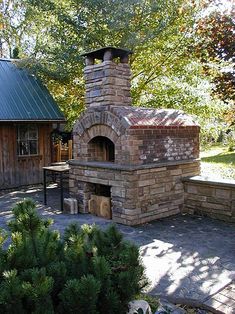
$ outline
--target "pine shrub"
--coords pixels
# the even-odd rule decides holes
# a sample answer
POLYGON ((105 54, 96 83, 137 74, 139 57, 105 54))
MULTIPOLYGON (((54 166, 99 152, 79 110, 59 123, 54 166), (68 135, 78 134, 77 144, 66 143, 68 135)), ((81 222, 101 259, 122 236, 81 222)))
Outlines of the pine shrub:
POLYGON ((144 270, 139 257, 138 247, 124 240, 121 234, 113 224, 105 232, 94 226, 84 225, 80 227, 76 224, 71 224, 65 231, 63 236, 50 228, 53 220, 44 220, 37 214, 34 201, 27 199, 16 205, 13 209, 14 218, 9 223, 11 243, 7 248, 4 242, 7 238, 5 230, 0 233, 0 313, 35 313, 39 314, 64 313, 95 314, 101 313, 112 314, 126 313, 128 308, 128 302, 135 298, 147 283, 144 274, 144 270))

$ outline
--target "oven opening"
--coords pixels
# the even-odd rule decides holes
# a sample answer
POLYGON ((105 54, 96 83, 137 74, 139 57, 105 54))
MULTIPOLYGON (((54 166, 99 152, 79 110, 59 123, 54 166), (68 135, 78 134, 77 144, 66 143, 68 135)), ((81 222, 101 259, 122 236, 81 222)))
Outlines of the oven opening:
POLYGON ((96 136, 98 137, 94 137, 88 144, 88 149, 89 161, 103 161, 114 162, 115 160, 115 146, 113 142, 109 139, 106 137, 100 136, 96 136))

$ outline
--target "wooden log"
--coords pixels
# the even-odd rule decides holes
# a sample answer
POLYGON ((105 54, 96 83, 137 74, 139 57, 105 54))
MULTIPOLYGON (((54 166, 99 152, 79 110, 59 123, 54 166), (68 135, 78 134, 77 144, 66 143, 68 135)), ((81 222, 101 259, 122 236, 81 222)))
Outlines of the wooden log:
POLYGON ((69 160, 73 158, 73 154, 72 147, 73 149, 73 144, 72 140, 69 140, 68 143, 68 158, 69 160))

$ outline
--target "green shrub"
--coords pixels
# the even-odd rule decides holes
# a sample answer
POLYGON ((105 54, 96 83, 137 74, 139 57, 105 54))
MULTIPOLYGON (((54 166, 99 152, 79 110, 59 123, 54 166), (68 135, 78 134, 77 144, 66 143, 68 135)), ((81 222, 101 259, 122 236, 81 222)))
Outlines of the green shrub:
POLYGON ((109 314, 126 313, 128 306, 128 302, 136 296, 147 283, 143 274, 144 270, 141 264, 137 247, 125 240, 113 224, 106 231, 102 231, 95 226, 84 225, 80 227, 74 223, 66 229, 62 239, 58 232, 51 229, 52 220, 42 220, 38 215, 35 209, 35 203, 28 199, 13 207, 14 219, 8 223, 11 234, 11 244, 4 249, 5 232, 1 231, 0 240, 0 313, 41 313, 45 314, 54 313, 73 313, 86 314, 105 313, 109 314))

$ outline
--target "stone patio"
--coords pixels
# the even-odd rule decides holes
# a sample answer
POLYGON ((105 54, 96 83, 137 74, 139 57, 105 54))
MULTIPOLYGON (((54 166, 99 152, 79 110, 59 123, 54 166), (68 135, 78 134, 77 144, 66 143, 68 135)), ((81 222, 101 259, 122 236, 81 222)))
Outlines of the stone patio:
MULTIPOLYGON (((185 216, 178 215, 142 225, 137 227, 131 227, 117 224, 119 229, 123 234, 125 238, 133 242, 140 247, 141 254, 146 270, 146 274, 151 283, 148 289, 149 293, 156 295, 179 297, 184 297, 198 300, 212 306, 226 313, 235 313, 234 299, 234 285, 232 281, 235 277, 235 224, 232 224, 196 216, 185 216), (230 304, 226 304, 225 298, 223 293, 227 293, 227 298, 230 298, 230 304), (223 303, 225 306, 222 310, 223 303)), ((53 228, 63 232, 66 226, 72 222, 76 222, 81 225, 85 223, 91 224, 95 223, 102 228, 106 228, 112 221, 85 214, 71 215, 62 214, 59 210, 59 192, 55 185, 51 185, 48 191, 48 207, 42 204, 43 196, 42 187, 35 187, 14 191, 1 192, 0 197, 0 227, 5 229, 7 221, 12 217, 11 209, 14 203, 25 197, 31 197, 37 201, 37 207, 41 216, 53 218, 54 222, 53 228)))

